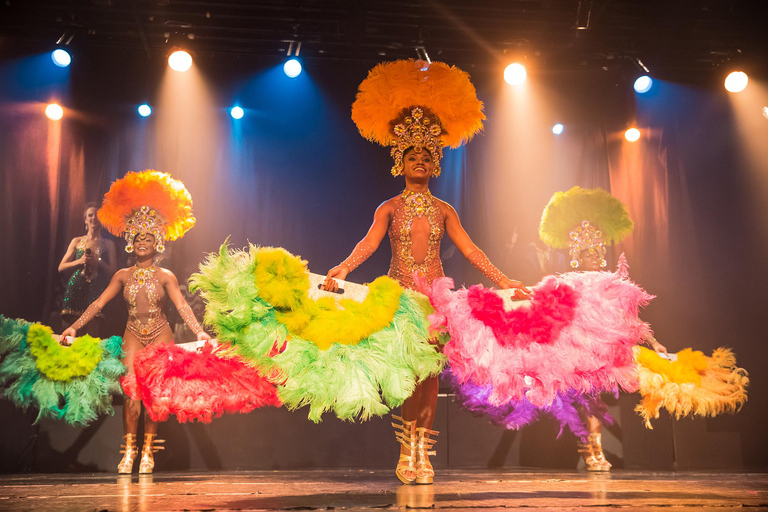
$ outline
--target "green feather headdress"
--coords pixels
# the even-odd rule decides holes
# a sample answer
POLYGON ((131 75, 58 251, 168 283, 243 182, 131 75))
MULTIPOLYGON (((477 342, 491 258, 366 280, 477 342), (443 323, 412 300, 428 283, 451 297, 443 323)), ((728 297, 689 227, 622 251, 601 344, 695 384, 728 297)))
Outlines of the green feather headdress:
POLYGON ((604 262, 605 246, 620 242, 633 231, 634 225, 621 201, 600 188, 586 189, 576 186, 566 192, 558 192, 553 195, 543 212, 538 234, 544 243, 556 249, 570 248, 571 267, 578 268, 578 256, 583 249, 597 250, 602 260, 600 266, 605 266, 604 262))

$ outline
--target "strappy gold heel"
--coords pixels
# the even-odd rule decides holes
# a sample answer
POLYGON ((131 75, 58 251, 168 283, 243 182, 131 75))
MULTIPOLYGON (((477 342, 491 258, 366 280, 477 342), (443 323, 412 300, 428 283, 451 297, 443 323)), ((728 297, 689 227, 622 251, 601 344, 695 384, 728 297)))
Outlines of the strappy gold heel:
POLYGON ((436 442, 436 439, 433 439, 429 436, 433 435, 437 436, 439 432, 425 428, 421 427, 416 429, 417 439, 417 450, 416 473, 415 484, 429 485, 433 483, 434 471, 429 459, 429 455, 435 456, 436 452, 431 450, 436 442))
POLYGON ((144 443, 143 443, 141 459, 139 469, 139 474, 148 474, 153 472, 154 464, 154 453, 165 448, 161 445, 166 441, 157 438, 157 434, 146 433, 144 436, 144 443))
POLYGON ((416 479, 416 465, 417 439, 415 421, 407 421, 399 416, 393 415, 393 419, 401 423, 390 423, 396 429, 396 439, 401 445, 401 451, 396 469, 396 474, 399 480, 404 484, 412 484, 416 479), (409 454, 403 454, 403 448, 408 448, 409 454))
POLYGON ((601 440, 601 434, 597 433, 593 433, 588 436, 587 443, 578 443, 578 450, 584 460, 587 472, 608 472, 612 466, 605 457, 602 449, 601 440))
POLYGON ((125 439, 125 443, 121 447, 120 453, 124 454, 118 466, 118 474, 131 474, 133 466, 138 454, 138 449, 136 443, 136 434, 127 434, 122 437, 125 439))

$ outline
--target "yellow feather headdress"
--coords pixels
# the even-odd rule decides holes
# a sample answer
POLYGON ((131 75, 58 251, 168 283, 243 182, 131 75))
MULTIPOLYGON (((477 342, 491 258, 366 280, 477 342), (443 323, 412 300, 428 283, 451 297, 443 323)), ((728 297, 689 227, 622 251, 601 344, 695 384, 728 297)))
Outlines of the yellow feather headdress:
POLYGON ((600 267, 607 266, 604 257, 607 245, 621 241, 633 231, 634 225, 621 201, 602 189, 586 189, 576 186, 566 192, 558 192, 553 195, 543 212, 539 229, 540 239, 549 246, 559 249, 570 248, 571 263, 572 268, 578 268, 580 264, 579 255, 584 250, 596 251, 601 258, 600 267))
POLYGON ((146 170, 141 172, 129 172, 121 179, 114 182, 105 196, 101 207, 98 212, 98 217, 103 226, 115 236, 123 235, 127 243, 126 252, 132 252, 134 238, 141 233, 152 234, 155 238, 155 247, 158 252, 163 252, 166 240, 180 239, 196 222, 192 212, 192 198, 182 182, 174 179, 167 173, 154 170, 146 170))
POLYGON ((442 146, 457 148, 469 140, 482 129, 482 122, 485 118, 482 102, 477 99, 476 92, 467 73, 454 66, 439 62, 428 63, 420 60, 409 59, 382 63, 373 68, 361 84, 355 101, 352 106, 352 118, 361 134, 369 140, 384 146, 392 146, 391 153, 396 162, 391 173, 396 176, 402 174, 402 153, 412 146, 418 151, 426 147, 432 154, 435 164, 434 177, 440 174, 439 162, 442 155, 442 146))

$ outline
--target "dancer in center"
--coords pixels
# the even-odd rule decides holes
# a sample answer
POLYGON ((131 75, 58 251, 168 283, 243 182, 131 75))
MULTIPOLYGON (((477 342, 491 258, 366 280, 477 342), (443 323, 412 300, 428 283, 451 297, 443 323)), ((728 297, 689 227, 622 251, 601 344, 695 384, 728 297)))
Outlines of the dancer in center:
MULTIPOLYGON (((458 148, 480 130, 485 117, 467 73, 443 63, 403 60, 376 65, 361 84, 352 111, 352 118, 363 136, 384 146, 390 146, 394 164, 391 171, 394 176, 405 176, 405 190, 399 195, 384 202, 376 209, 372 225, 366 235, 343 262, 329 271, 324 284, 325 290, 334 291, 338 288, 334 279, 343 279, 375 252, 385 235, 389 236, 393 256, 388 274, 405 288, 414 288, 414 273, 419 272, 429 283, 444 275, 440 254, 440 241, 446 233, 460 252, 499 288, 517 288, 516 295, 522 299, 529 292, 522 284, 505 276, 472 241, 462 226, 454 207, 431 195, 428 186, 430 178, 439 176, 443 145, 458 148)), ((431 484, 435 474, 428 458, 437 432, 432 430, 439 386, 438 377, 431 377, 420 383, 402 406, 402 418, 394 415, 396 432, 402 448, 395 474, 404 483, 431 484)))

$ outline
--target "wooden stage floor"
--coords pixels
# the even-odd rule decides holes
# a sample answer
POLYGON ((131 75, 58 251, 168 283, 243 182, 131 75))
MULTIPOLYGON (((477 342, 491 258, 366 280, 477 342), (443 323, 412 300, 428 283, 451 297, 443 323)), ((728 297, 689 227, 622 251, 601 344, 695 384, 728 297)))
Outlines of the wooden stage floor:
POLYGON ((62 512, 67 511, 189 511, 312 510, 317 509, 368 510, 422 508, 461 510, 524 508, 554 510, 603 510, 607 507, 620 507, 624 510, 704 511, 709 510, 725 511, 738 508, 768 509, 768 473, 752 473, 616 471, 606 474, 515 469, 516 470, 441 470, 433 486, 402 486, 389 471, 351 470, 277 471, 196 473, 158 473, 154 475, 122 477, 112 474, 36 474, 0 476, 0 510, 7 512, 28 511, 62 512))

